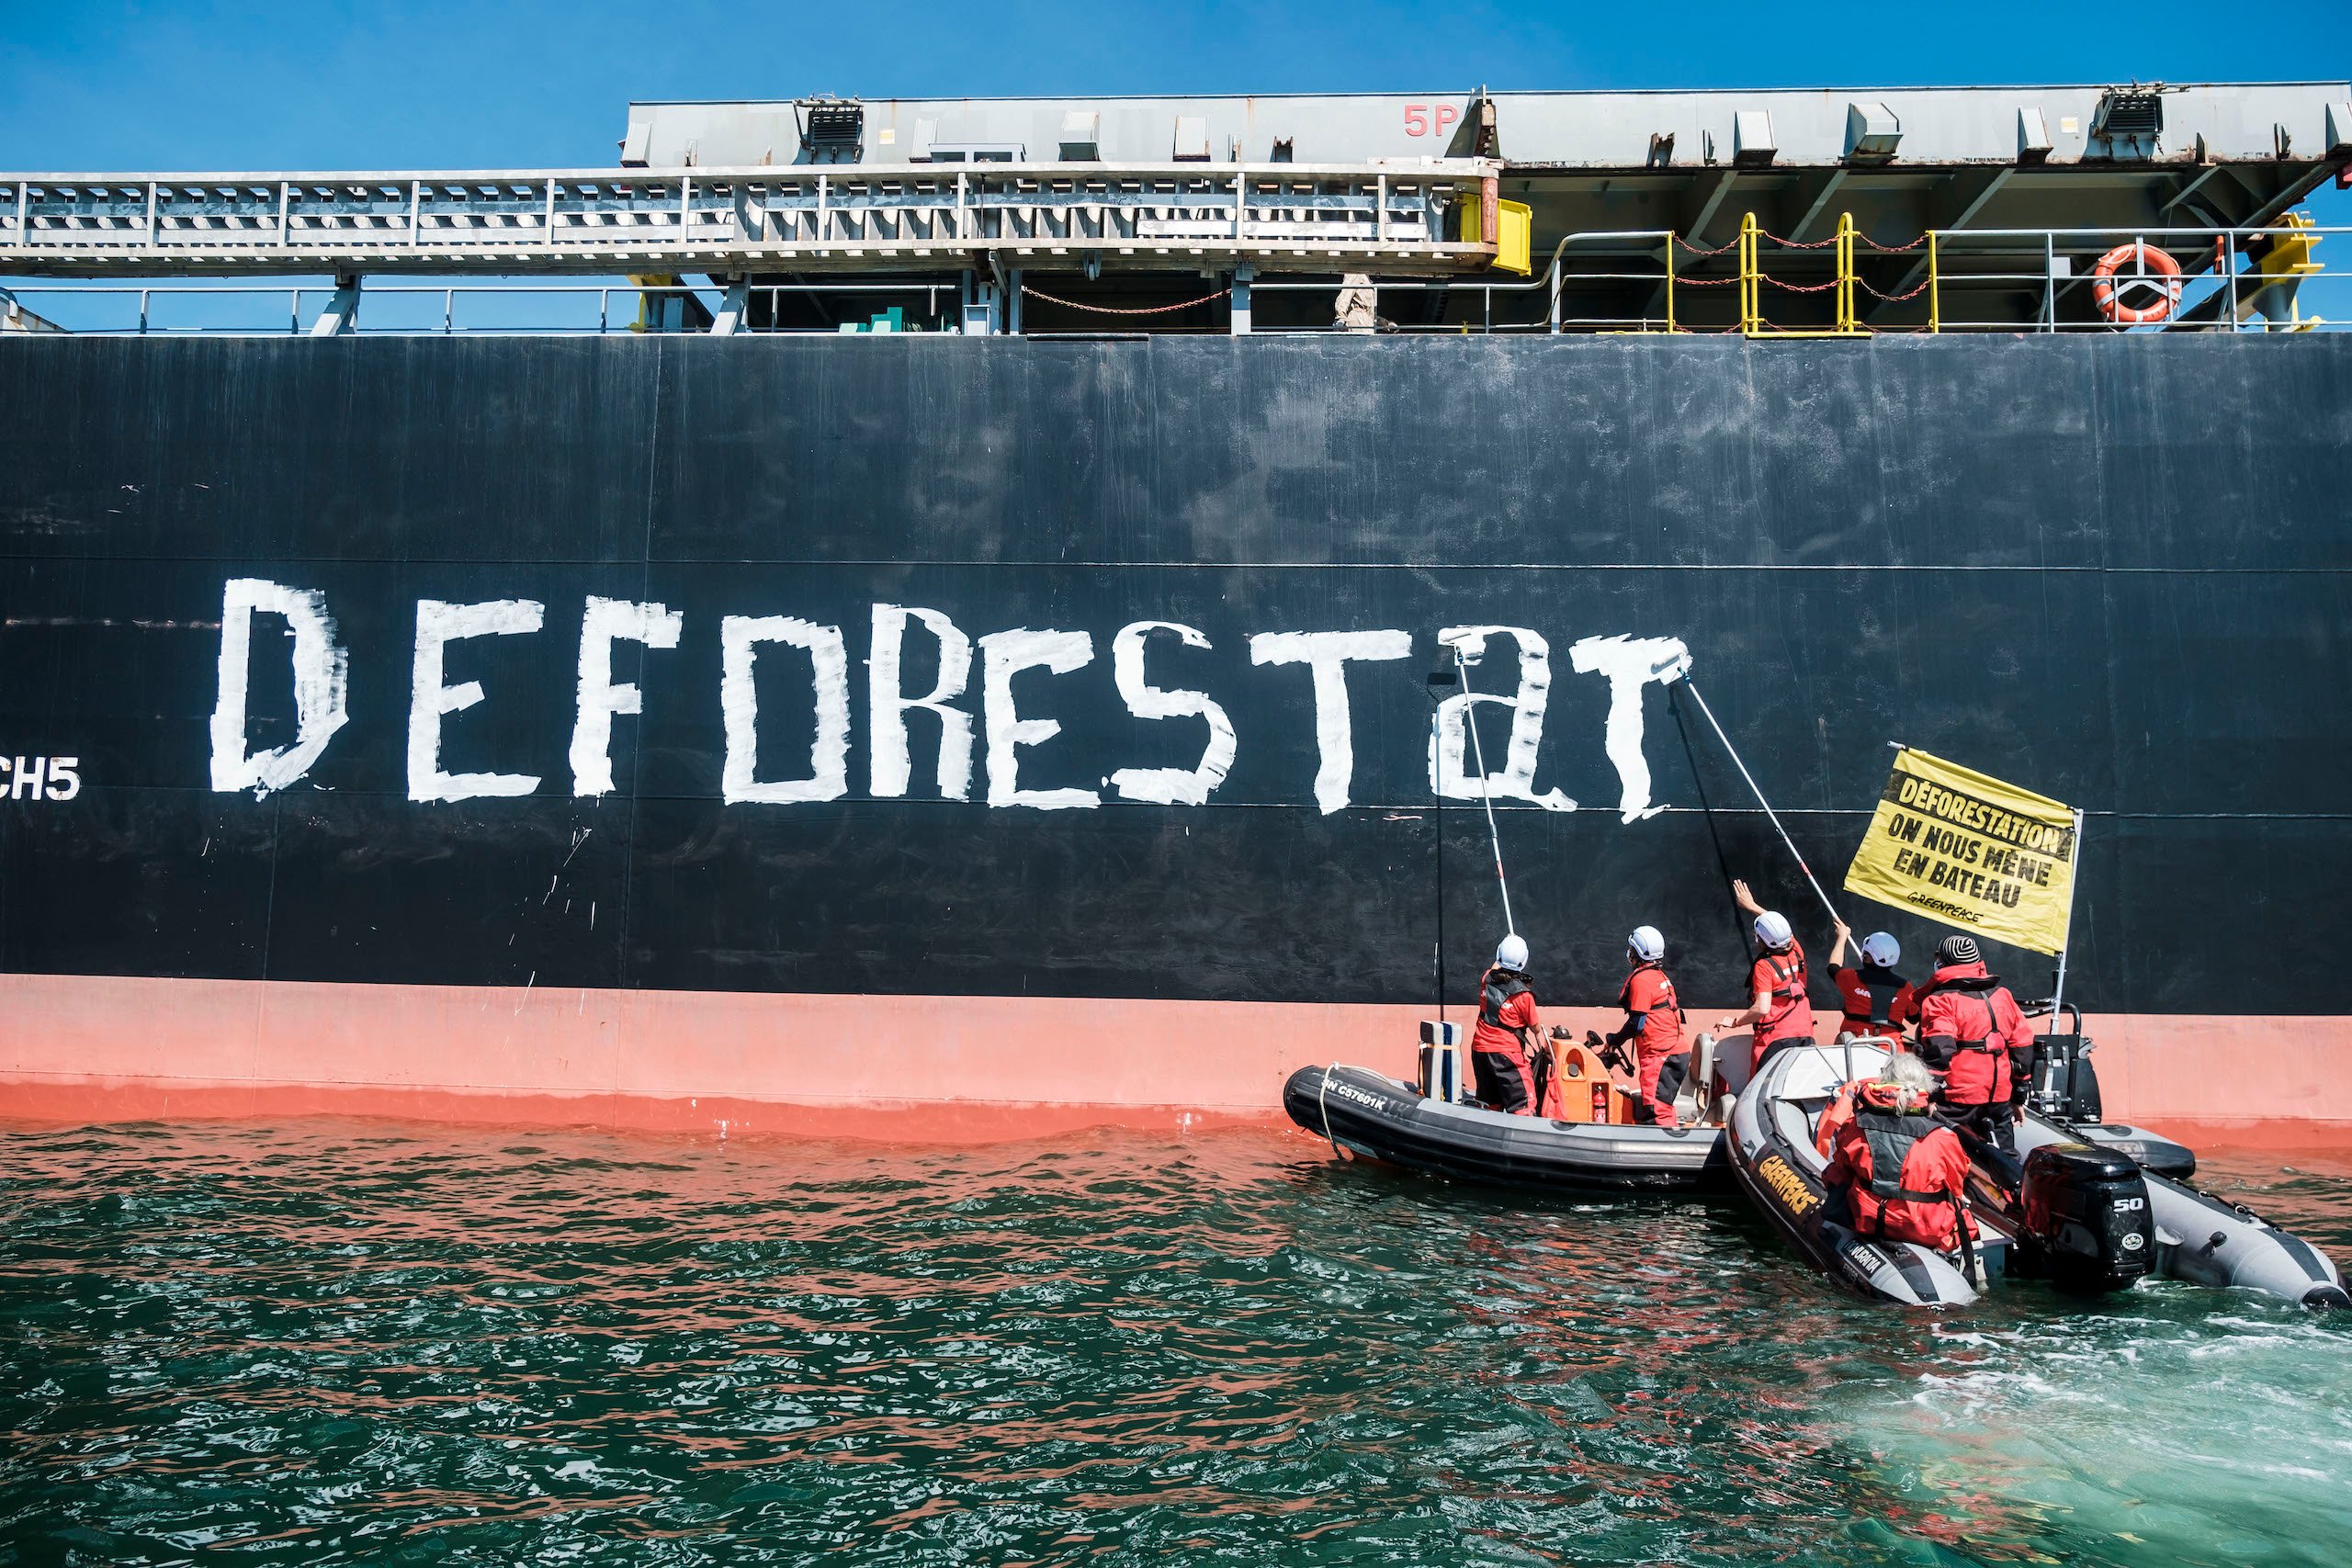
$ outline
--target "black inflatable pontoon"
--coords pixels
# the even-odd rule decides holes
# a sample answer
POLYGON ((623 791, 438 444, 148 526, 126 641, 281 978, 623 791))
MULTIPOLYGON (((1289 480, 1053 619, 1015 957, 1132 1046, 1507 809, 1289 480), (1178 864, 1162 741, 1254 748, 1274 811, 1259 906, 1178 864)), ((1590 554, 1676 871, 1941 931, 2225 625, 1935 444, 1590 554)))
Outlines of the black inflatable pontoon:
POLYGON ((1727 1190, 1730 1177, 1719 1127, 1704 1126, 1670 1131, 1645 1125, 1587 1124, 1516 1115, 1423 1098, 1416 1087, 1363 1067, 1337 1065, 1300 1068, 1284 1084, 1284 1108, 1298 1126, 1351 1153, 1448 1179, 1531 1189, 1597 1192, 1680 1192, 1727 1190))

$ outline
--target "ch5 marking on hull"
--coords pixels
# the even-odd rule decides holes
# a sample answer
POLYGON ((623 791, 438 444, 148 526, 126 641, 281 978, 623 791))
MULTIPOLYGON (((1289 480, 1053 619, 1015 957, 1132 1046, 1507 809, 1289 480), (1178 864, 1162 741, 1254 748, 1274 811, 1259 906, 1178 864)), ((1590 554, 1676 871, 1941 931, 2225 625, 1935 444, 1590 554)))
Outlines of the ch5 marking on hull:
POLYGON ((74 800, 81 792, 80 760, 72 756, 0 756, 0 800, 18 800, 59 802, 74 800))
MULTIPOLYGON (((1109 641, 1116 693, 1131 718, 1203 726, 1199 758, 1192 766, 1102 769, 1100 788, 1024 786, 1021 754, 1055 739, 1063 725, 1042 713, 1047 678, 1075 674, 1097 660, 1090 631, 1021 626, 972 637, 942 610, 876 602, 871 607, 867 690, 869 791, 873 799, 907 798, 914 783, 907 717, 920 709, 938 722, 933 783, 939 799, 970 800, 977 750, 988 807, 1092 810, 1111 799, 1144 805, 1204 805, 1231 771, 1240 742, 1226 706, 1211 692, 1154 683, 1147 669, 1152 649, 1211 650, 1216 646, 1200 628, 1168 619, 1127 622, 1109 641), (910 694, 903 680, 906 641, 917 629, 929 642, 929 690, 910 694), (970 693, 976 640, 981 673, 977 703, 970 693)), ((323 592, 243 577, 225 582, 210 761, 212 789, 266 795, 303 779, 350 718, 350 659, 323 592), (293 691, 292 739, 257 751, 248 749, 255 617, 284 621, 293 691)), ((853 713, 848 638, 842 627, 787 615, 717 616, 721 653, 722 798, 729 804, 787 805, 848 798, 853 713), (763 778, 757 663, 763 649, 792 649, 808 657, 814 724, 804 773, 763 778)), ((1446 697, 1426 746, 1430 788, 1448 799, 1516 801, 1563 813, 1579 807, 1559 788, 1539 788, 1535 778, 1553 685, 1550 640, 1533 628, 1496 625, 1442 627, 1436 638, 1476 655, 1495 637, 1512 643, 1518 664, 1515 690, 1446 697), (1472 705, 1505 709, 1510 723, 1498 767, 1483 780, 1464 770, 1472 705)), ((545 782, 539 773, 446 768, 450 720, 494 699, 483 680, 447 681, 448 649, 468 641, 543 635, 547 604, 520 597, 460 604, 428 598, 416 601, 406 749, 406 794, 417 803, 534 795, 545 782)), ((574 797, 594 798, 616 790, 611 753, 614 719, 645 711, 641 681, 614 678, 616 647, 634 644, 640 670, 709 622, 663 604, 587 596, 582 610, 574 724, 567 758, 574 797)), ((1356 760, 1349 666, 1409 660, 1418 645, 1410 631, 1382 628, 1340 631, 1260 631, 1246 637, 1252 667, 1306 666, 1317 760, 1310 797, 1325 816, 1349 808, 1356 760)), ((1619 635, 1584 637, 1569 648, 1570 669, 1607 682, 1608 708, 1601 750, 1620 779, 1619 818, 1627 824, 1657 814, 1644 742, 1644 687, 1677 680, 1691 660, 1679 637, 1619 635)))

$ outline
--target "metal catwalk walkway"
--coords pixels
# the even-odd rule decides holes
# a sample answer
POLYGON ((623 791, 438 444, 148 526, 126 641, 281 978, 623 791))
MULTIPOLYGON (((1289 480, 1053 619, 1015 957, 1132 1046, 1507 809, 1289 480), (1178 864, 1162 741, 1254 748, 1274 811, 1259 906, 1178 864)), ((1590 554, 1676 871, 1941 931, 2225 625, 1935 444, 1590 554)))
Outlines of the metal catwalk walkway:
POLYGON ((437 173, 0 175, 0 275, 94 277, 373 273, 488 274, 756 273, 886 271, 1063 258, 1060 269, 1374 271, 1388 275, 1441 275, 1485 269, 1496 247, 1464 240, 1453 209, 1467 203, 1471 233, 1493 235, 1498 165, 1487 159, 1450 159, 1386 165, 1020 164, 437 173))

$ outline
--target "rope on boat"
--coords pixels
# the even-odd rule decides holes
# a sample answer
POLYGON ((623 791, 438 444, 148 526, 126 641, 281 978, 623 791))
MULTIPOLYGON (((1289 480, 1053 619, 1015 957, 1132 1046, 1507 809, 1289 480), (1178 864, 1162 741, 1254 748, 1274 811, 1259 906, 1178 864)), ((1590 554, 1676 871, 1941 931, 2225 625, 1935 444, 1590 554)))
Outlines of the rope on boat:
POLYGON ((1695 684, 1686 674, 1679 682, 1688 689, 1778 835, 1834 922, 1843 924, 1841 918, 1758 784, 1695 684))
POLYGON ((1349 1157, 1337 1142, 1329 1126, 1328 1104, 1325 1099, 1330 1076, 1337 1064, 1327 1065, 1318 1090, 1318 1107, 1327 1138, 1336 1156, 1344 1160, 1349 1157))

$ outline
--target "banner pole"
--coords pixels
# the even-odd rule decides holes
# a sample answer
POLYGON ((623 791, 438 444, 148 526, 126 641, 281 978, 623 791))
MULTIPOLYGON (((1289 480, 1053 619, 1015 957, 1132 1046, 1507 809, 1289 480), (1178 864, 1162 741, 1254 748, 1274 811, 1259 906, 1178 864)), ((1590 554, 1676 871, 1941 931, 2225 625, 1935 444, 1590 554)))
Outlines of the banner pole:
POLYGON ((2071 927, 2075 894, 2075 886, 2082 862, 2082 831, 2085 814, 2080 807, 2073 811, 2074 826, 2073 862, 2070 872, 2065 929, 2059 953, 2052 1009, 2047 1034, 2057 1032, 2063 1009, 2067 971, 2067 956, 2071 942, 2071 927))
POLYGON ((1680 682, 1688 688, 1709 723, 1788 851, 1834 922, 1843 924, 1842 919, 1755 781, 1696 685, 1686 673, 1680 682))

